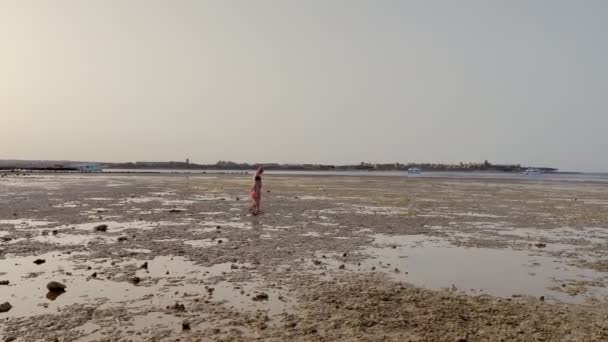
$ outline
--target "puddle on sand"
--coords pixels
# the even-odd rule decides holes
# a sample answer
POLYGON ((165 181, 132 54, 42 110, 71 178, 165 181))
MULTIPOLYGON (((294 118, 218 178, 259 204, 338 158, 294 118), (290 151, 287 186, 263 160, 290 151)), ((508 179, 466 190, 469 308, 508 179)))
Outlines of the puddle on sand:
MULTIPOLYGON (((374 236, 375 240, 372 246, 364 249, 363 253, 369 256, 358 265, 346 264, 345 271, 370 272, 384 272, 393 279, 432 289, 450 288, 454 286, 459 290, 469 293, 488 294, 503 297, 510 297, 516 295, 544 296, 550 300, 575 303, 580 303, 591 297, 601 298, 608 295, 608 289, 599 287, 589 287, 586 295, 570 296, 560 291, 550 290, 565 280, 592 281, 608 281, 608 274, 566 265, 564 261, 527 251, 507 249, 471 248, 452 246, 447 240, 421 235, 399 236, 390 236, 379 234, 374 236)), ((331 269, 336 269, 344 263, 338 258, 319 259, 331 269)))
POLYGON ((568 227, 559 227, 561 228, 547 229, 525 228, 502 229, 496 232, 500 235, 515 236, 525 238, 532 241, 536 240, 553 243, 558 242, 566 242, 571 244, 570 248, 575 247, 571 245, 575 245, 606 244, 608 241, 608 229, 600 228, 582 228, 576 229, 568 227))
POLYGON ((231 228, 245 229, 248 230, 252 229, 252 225, 246 222, 230 221, 208 221, 202 224, 205 226, 210 226, 224 228, 224 227, 231 228))
POLYGON ((287 295, 285 291, 278 289, 260 289, 256 283, 246 282, 240 283, 221 282, 213 286, 214 289, 212 299, 223 303, 230 307, 240 310, 255 311, 262 311, 267 312, 270 316, 274 316, 290 312, 293 306, 292 302, 287 295), (261 294, 267 295, 267 299, 261 300, 255 297, 261 294))
POLYGON ((89 204, 84 204, 80 202, 76 201, 70 201, 72 202, 67 202, 55 205, 52 206, 55 208, 68 208, 87 207, 88 205, 89 204))
POLYGON ((87 245, 91 243, 114 243, 118 241, 114 238, 106 236, 84 235, 67 234, 63 233, 60 233, 56 235, 41 235, 28 239, 43 243, 62 245, 87 245))
POLYGON ((22 229, 43 227, 48 226, 53 224, 54 222, 38 220, 30 219, 12 219, 10 220, 0 220, 0 226, 5 225, 11 226, 16 229, 22 229))
POLYGON ((194 295, 208 294, 204 284, 214 277, 226 275, 232 272, 243 272, 248 275, 250 265, 226 263, 206 267, 197 265, 185 258, 161 256, 148 261, 147 270, 140 268, 143 260, 130 260, 112 265, 112 260, 87 260, 85 253, 62 254, 56 253, 48 253, 40 256, 16 257, 0 260, 1 280, 10 280, 10 285, 0 287, 0 297, 12 304, 13 308, 8 313, 3 313, 2 317, 20 317, 54 313, 67 305, 76 304, 92 304, 110 307, 117 305, 128 308, 155 304, 163 308, 183 299, 182 294, 185 290, 194 295), (118 272, 130 268, 139 268, 136 273, 142 282, 137 286, 125 281, 106 280, 113 271, 118 272), (51 281, 57 281, 67 286, 65 292, 54 298, 48 296, 46 285, 51 281), (40 265, 34 264, 34 260, 39 258, 47 261, 40 265), (90 277, 93 273, 98 275, 94 278, 90 277))
POLYGON ((217 239, 209 239, 191 240, 187 240, 183 242, 185 244, 194 247, 211 247, 221 245, 222 243, 226 243, 230 240, 226 238, 219 238, 217 239))
POLYGON ((121 232, 128 229, 149 230, 156 228, 162 224, 162 222, 135 221, 127 222, 104 221, 98 221, 100 222, 95 222, 72 225, 67 225, 68 228, 74 227, 75 229, 93 232, 95 227, 103 224, 107 225, 107 233, 117 232, 121 232))

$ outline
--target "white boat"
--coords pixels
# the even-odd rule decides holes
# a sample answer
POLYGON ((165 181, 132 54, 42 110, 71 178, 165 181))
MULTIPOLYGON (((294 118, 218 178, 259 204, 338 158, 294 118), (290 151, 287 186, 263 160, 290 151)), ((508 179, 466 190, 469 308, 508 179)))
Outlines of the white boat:
POLYGON ((409 168, 407 171, 409 175, 418 175, 422 173, 420 172, 422 172, 420 168, 412 167, 414 168, 409 168))
POLYGON ((525 173, 523 174, 530 175, 541 175, 542 173, 543 172, 539 169, 535 168, 529 168, 523 172, 525 173))

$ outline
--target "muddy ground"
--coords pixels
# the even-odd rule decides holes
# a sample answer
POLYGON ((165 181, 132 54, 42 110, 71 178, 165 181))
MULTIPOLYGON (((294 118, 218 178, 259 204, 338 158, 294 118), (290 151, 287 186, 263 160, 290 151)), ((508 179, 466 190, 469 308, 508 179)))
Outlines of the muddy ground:
POLYGON ((530 180, 368 177, 265 176, 262 216, 247 216, 249 175, 77 174, 9 174, 0 178, 0 285, 0 305, 8 301, 10 310, 0 313, 0 338, 9 341, 416 341, 577 341, 608 340, 608 243, 608 183, 530 180), (65 292, 47 291, 47 284, 53 280, 66 286, 65 292))

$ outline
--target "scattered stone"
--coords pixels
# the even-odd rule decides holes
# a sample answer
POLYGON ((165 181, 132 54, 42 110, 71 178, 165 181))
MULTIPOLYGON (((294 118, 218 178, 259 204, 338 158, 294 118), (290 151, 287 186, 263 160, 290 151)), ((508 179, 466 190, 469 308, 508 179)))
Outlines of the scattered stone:
POLYGON ((541 301, 545 301, 545 296, 540 296, 539 299, 541 301))
POLYGON ((397 268, 395 268, 394 271, 395 273, 399 273, 401 271, 397 268))
POLYGON ((12 305, 8 302, 3 302, 5 303, 0 304, 0 313, 8 312, 8 311, 12 309, 12 305))
POLYGON ((92 274, 91 273, 91 278, 96 278, 97 277, 97 273, 96 272, 92 274))
POLYGON ((4 237, 3 236, 2 241, 7 242, 11 241, 13 238, 11 237, 4 237))
POLYGON ((101 232, 106 232, 108 228, 108 225, 104 224, 99 225, 94 227, 94 231, 101 232))
POLYGON ((190 324, 190 322, 186 320, 185 319, 182 323, 182 329, 185 330, 189 330, 191 329, 190 324))
POLYGON ((544 243, 535 243, 534 246, 536 246, 538 248, 545 248, 546 246, 546 244, 544 243))
POLYGON ((219 229, 217 230, 221 229, 221 227, 219 224, 217 227, 216 225, 216 229, 219 229))
POLYGON ((343 269, 341 270, 345 269, 345 265, 343 264, 339 266, 339 269, 343 269))
POLYGON ((165 274, 168 275, 171 273, 168 271, 167 270, 165 274))
POLYGON ((34 262, 34 264, 39 265, 43 264, 47 261, 44 259, 36 259, 34 262))
POLYGON ((139 284, 141 282, 141 278, 140 278, 136 276, 132 277, 129 281, 135 285, 139 284))
POLYGON ((218 244, 221 244, 223 242, 220 238, 218 241, 217 239, 218 244))
POLYGON ((42 232, 42 236, 48 236, 49 232, 45 230, 45 231, 42 232))
POLYGON ((169 210, 169 213, 180 213, 184 211, 183 209, 173 209, 169 210))
POLYGON ((234 264, 232 264, 231 267, 231 269, 239 269, 238 265, 234 264))
POLYGON ((148 263, 147 261, 143 263, 140 267, 140 268, 144 269, 148 269, 148 263))
POLYGON ((269 298, 268 294, 264 293, 260 293, 251 298, 254 301, 265 301, 269 299, 269 298))
POLYGON ((17 338, 13 336, 11 336, 6 338, 5 337, 4 342, 12 342, 17 340, 17 338))
POLYGON ((58 230, 53 230, 52 233, 52 235, 57 235, 58 234, 58 230))
POLYGON ((343 257, 347 257, 347 253, 345 253, 347 252, 343 253, 342 257, 343 255, 343 257))
POLYGON ((316 265, 320 265, 323 263, 319 260, 313 260, 313 264, 316 265))
POLYGON ((117 240, 119 242, 123 242, 128 240, 128 239, 127 237, 121 236, 122 237, 118 237, 117 240))
POLYGON ((8 280, 2 280, 1 282, 0 280, 0 285, 9 285, 10 281, 8 280))
POLYGON ((177 302, 172 306, 169 306, 168 309, 171 309, 180 312, 185 312, 186 310, 184 304, 179 304, 181 303, 177 302))
POLYGON ((65 292, 66 286, 60 283, 55 281, 52 281, 48 283, 46 287, 51 292, 59 292, 57 293, 65 292))

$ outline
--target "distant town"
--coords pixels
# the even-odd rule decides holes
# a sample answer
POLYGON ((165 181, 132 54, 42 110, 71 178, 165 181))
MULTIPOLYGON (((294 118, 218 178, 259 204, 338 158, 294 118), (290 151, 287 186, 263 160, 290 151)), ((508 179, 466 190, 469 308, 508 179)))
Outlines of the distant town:
POLYGON ((358 170, 377 171, 406 171, 414 168, 424 171, 441 171, 464 172, 482 171, 495 172, 523 172, 532 168, 545 172, 558 172, 556 168, 536 166, 523 166, 519 164, 494 164, 487 161, 480 163, 464 163, 454 164, 432 163, 372 163, 362 162, 358 164, 346 165, 312 164, 295 164, 261 163, 254 164, 225 161, 219 161, 214 164, 202 164, 192 163, 188 159, 184 161, 172 161, 166 162, 146 161, 121 163, 58 161, 0 160, 0 170, 63 171, 78 171, 93 172, 107 169, 114 170, 118 169, 133 170, 251 170, 261 166, 268 170, 303 171, 354 171, 358 170))

